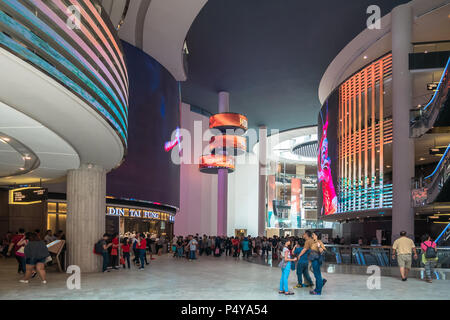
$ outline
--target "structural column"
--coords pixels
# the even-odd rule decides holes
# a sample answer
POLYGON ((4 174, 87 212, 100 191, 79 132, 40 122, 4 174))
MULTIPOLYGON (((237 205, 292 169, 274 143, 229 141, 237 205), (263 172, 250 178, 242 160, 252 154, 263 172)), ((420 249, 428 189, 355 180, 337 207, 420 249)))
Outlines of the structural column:
POLYGON ((102 167, 93 165, 82 165, 78 170, 69 170, 67 178, 67 200, 68 210, 66 226, 67 232, 67 243, 68 265, 75 265, 79 266, 82 272, 96 272, 101 271, 101 257, 93 254, 93 249, 95 244, 103 235, 105 231, 106 195, 106 172, 102 167))
POLYGON ((259 163, 258 198, 258 236, 262 237, 265 235, 266 213, 266 206, 267 190, 266 186, 267 166, 267 126, 259 126, 259 152, 258 154, 259 158, 258 165, 259 163))
MULTIPOLYGON (((228 169, 218 169, 218 196, 217 219, 217 235, 227 235, 227 217, 228 185, 228 169)), ((219 106, 218 110, 220 114, 221 113, 229 112, 229 92, 219 92, 219 106)))
POLYGON ((414 236, 414 212, 411 203, 411 179, 414 175, 414 142, 409 135, 409 112, 412 107, 412 76, 408 68, 409 54, 412 50, 412 25, 413 21, 412 12, 412 7, 408 4, 404 4, 393 9, 392 14, 392 48, 393 70, 393 87, 392 91, 393 107, 393 196, 392 223, 392 241, 399 237, 399 232, 403 230, 406 231, 408 236, 414 236))

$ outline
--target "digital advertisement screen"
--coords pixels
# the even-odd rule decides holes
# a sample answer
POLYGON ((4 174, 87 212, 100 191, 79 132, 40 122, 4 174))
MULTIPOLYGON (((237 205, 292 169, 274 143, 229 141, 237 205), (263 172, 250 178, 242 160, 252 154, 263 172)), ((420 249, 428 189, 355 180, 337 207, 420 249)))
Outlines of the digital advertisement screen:
POLYGON ((323 105, 319 114, 318 125, 319 142, 318 151, 318 205, 319 215, 329 215, 337 213, 338 201, 338 174, 337 170, 338 154, 338 132, 337 128, 338 114, 338 91, 335 91, 323 105))
POLYGON ((209 122, 210 129, 217 129, 221 130, 232 129, 241 129, 245 131, 248 129, 248 122, 247 117, 241 114, 233 113, 220 113, 214 115, 210 117, 209 122))

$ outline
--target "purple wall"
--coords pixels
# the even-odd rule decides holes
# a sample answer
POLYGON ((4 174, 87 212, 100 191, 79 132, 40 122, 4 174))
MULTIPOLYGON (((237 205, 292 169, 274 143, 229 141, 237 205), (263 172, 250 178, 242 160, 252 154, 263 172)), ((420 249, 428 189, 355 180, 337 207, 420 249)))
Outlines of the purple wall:
POLYGON ((154 201, 179 207, 179 198, 180 168, 171 161, 170 153, 165 152, 164 143, 170 139, 172 131, 179 125, 179 96, 178 83, 167 70, 154 59, 139 49, 127 43, 123 42, 129 76, 129 114, 128 133, 129 133, 127 154, 121 166, 107 175, 107 195, 122 198, 132 198, 138 200, 154 201))

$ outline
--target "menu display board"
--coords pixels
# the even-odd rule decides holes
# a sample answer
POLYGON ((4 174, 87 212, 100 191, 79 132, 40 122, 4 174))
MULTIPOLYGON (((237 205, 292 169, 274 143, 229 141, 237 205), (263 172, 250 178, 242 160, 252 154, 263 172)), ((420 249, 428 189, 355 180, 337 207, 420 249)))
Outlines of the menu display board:
POLYGON ((9 204, 26 205, 40 203, 48 198, 48 193, 46 188, 34 187, 27 187, 25 188, 13 189, 9 191, 9 204))

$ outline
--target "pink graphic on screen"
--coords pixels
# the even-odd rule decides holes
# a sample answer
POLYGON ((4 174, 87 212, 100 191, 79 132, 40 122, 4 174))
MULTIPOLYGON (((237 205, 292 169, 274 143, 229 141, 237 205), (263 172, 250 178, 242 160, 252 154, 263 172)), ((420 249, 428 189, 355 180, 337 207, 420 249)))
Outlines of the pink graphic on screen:
POLYGON ((318 183, 322 182, 322 186, 323 202, 321 212, 322 215, 328 215, 333 214, 337 212, 337 198, 333 182, 331 170, 331 160, 328 154, 328 141, 327 137, 328 123, 328 111, 327 114, 326 121, 323 125, 322 132, 322 136, 319 145, 318 168, 318 183))

